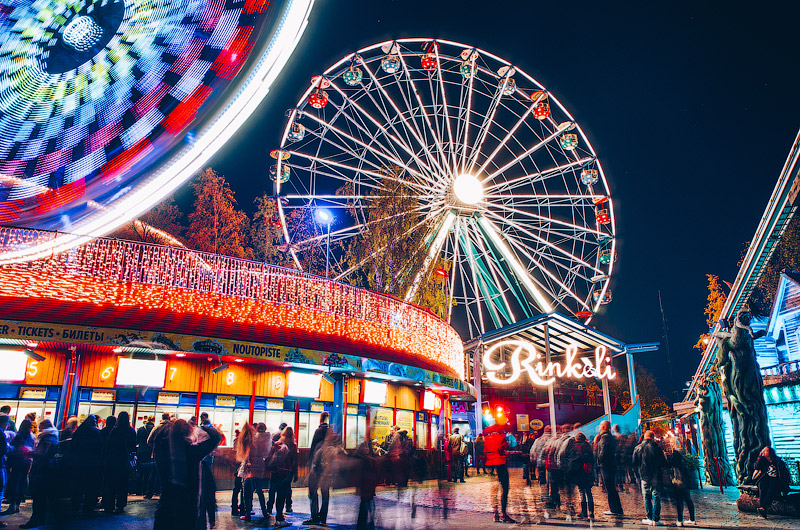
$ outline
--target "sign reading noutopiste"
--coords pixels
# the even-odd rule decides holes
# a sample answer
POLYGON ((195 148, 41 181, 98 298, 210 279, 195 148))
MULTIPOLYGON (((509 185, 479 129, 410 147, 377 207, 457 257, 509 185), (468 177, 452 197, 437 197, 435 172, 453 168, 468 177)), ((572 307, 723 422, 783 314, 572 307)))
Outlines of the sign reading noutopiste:
POLYGON ((554 383, 556 377, 580 379, 585 378, 614 379, 616 374, 611 363, 611 358, 607 353, 606 347, 601 345, 596 347, 594 358, 578 357, 578 346, 574 344, 567 347, 565 351, 566 359, 562 362, 546 362, 533 344, 525 341, 510 340, 496 343, 486 350, 483 355, 483 365, 487 378, 493 383, 506 385, 515 382, 525 370, 532 384, 539 386, 547 386, 554 383), (497 359, 504 348, 513 349, 508 363, 497 359), (511 373, 508 374, 507 366, 510 362, 511 373))

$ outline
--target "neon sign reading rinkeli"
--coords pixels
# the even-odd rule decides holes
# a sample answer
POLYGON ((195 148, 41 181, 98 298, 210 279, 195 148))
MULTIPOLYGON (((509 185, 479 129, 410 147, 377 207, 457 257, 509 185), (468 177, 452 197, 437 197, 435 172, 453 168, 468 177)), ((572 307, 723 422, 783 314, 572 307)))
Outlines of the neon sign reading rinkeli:
POLYGON ((566 358, 563 362, 553 362, 545 363, 541 355, 533 344, 523 341, 505 341, 494 344, 486 350, 483 356, 483 364, 486 375, 490 382, 503 385, 515 382, 521 375, 524 370, 534 385, 548 386, 554 382, 556 378, 595 378, 612 380, 617 376, 611 364, 611 357, 607 355, 607 348, 601 345, 596 347, 594 359, 584 357, 578 358, 578 346, 574 344, 567 347, 565 351, 566 358), (513 351, 510 358, 511 374, 507 376, 498 377, 498 372, 506 372, 507 362, 495 362, 492 357, 504 347, 512 347, 513 351), (521 359, 523 350, 528 354, 521 359))

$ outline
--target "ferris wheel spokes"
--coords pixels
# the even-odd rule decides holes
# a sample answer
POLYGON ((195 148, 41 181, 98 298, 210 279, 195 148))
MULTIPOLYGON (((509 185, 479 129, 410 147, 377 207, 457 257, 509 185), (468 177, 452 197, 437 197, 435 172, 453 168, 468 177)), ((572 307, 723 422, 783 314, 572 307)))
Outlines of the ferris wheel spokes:
MULTIPOLYGON (((400 50, 399 45, 397 55, 402 65, 401 71, 404 73, 410 87, 416 99, 423 117, 427 125, 427 130, 430 131, 436 145, 439 158, 442 163, 439 167, 444 170, 449 170, 450 168, 447 162, 442 144, 432 124, 410 72, 406 64, 404 55, 400 50)), ((454 176, 448 171, 443 171, 442 176, 454 176)), ((406 102, 409 112, 413 110, 412 105, 406 102)), ((413 111, 409 113, 413 116, 413 111)))
POLYGON ((563 130, 570 126, 563 124, 558 127, 556 131, 551 133, 550 135, 543 139, 521 154, 516 156, 512 160, 488 175, 481 181, 484 184, 493 180, 496 176, 501 174, 508 169, 518 163, 523 159, 531 155, 559 136, 563 130))
POLYGON ((409 125, 403 113, 371 70, 363 59, 359 57, 361 63, 371 78, 373 83, 378 87, 379 91, 388 102, 406 127, 407 131, 415 138, 417 142, 426 154, 428 162, 431 166, 436 166, 441 175, 444 173, 433 155, 430 151, 429 147, 414 130, 417 129, 417 125, 414 121, 414 128, 409 125))

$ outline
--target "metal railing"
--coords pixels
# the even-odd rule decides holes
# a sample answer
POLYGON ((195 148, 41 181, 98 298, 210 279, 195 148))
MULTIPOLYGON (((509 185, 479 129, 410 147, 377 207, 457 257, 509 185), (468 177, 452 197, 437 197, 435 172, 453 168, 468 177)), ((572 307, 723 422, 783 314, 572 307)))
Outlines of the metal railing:
POLYGON ((761 368, 761 372, 762 376, 768 376, 787 375, 796 372, 800 371, 800 361, 791 361, 789 362, 783 363, 765 368, 761 368))
MULTIPOLYGON (((327 313, 337 317, 368 321, 389 326, 395 330, 409 332, 423 337, 426 343, 440 349, 443 359, 461 375, 463 371, 463 347, 457 332, 445 322, 426 309, 390 296, 287 268, 183 248, 107 238, 97 238, 72 249, 52 254, 45 258, 1 266, 0 270, 7 269, 82 277, 105 282, 128 282, 160 286, 172 289, 189 290, 327 313)), ((54 233, 0 226, 0 253, 17 250, 32 242, 56 237, 54 233)))

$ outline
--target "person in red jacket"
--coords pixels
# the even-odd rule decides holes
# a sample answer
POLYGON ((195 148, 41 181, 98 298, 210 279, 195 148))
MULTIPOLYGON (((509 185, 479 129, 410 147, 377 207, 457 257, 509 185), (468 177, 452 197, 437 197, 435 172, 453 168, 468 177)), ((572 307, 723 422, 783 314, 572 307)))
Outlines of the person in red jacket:
MULTIPOLYGON (((486 434, 484 444, 484 451, 486 459, 486 465, 495 471, 502 490, 501 502, 502 522, 507 523, 515 523, 516 521, 507 515, 507 509, 509 489, 509 475, 507 465, 507 458, 506 454, 508 447, 508 443, 504 432, 501 427, 495 425, 486 429, 486 434)), ((496 505, 497 493, 495 485, 492 494, 493 503, 495 503, 494 510, 495 522, 500 522, 501 518, 496 505)))

